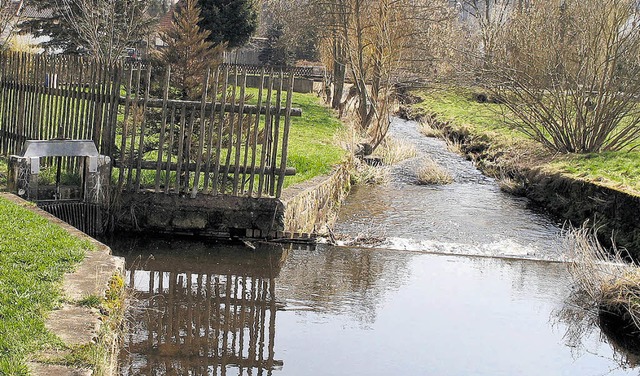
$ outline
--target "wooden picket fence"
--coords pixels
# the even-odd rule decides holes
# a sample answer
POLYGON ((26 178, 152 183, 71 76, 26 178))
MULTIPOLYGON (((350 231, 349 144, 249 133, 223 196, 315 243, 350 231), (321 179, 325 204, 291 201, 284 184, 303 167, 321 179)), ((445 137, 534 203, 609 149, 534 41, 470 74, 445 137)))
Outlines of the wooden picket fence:
MULTIPOLYGON (((292 109, 292 93, 295 72, 245 70, 241 67, 221 66, 202 73, 200 95, 193 100, 174 99, 185 95, 174 92, 171 68, 154 66, 144 63, 119 63, 112 66, 100 65, 87 58, 5 52, 0 55, 0 145, 3 155, 18 154, 27 139, 93 139, 101 153, 112 158, 114 168, 112 174, 115 187, 121 191, 147 191, 189 194, 192 198, 199 194, 223 194, 251 197, 280 197, 285 176, 296 173, 286 166, 291 116, 300 116, 300 110, 292 109), (248 73, 261 76, 259 88, 247 89, 246 83, 248 73)), ((67 158, 65 168, 70 171, 78 171, 78 164, 67 158)), ((44 161, 44 166, 56 161, 44 161)))

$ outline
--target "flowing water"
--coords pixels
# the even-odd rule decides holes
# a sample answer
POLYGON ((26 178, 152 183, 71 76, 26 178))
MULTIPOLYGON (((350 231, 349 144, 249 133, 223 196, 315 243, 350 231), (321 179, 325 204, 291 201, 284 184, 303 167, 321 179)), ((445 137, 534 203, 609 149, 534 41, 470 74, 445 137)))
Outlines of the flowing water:
POLYGON ((559 227, 543 215, 529 209, 526 201, 501 193, 494 181, 483 176, 467 161, 446 151, 442 142, 420 136, 414 123, 395 120, 392 131, 396 137, 404 137, 445 166, 454 175, 455 183, 445 186, 418 186, 413 183, 420 156, 393 167, 390 185, 356 190, 343 205, 336 231, 353 236, 365 234, 386 239, 373 247, 313 246, 257 244, 257 249, 190 239, 122 238, 109 242, 115 252, 127 258, 127 279, 136 294, 129 313, 131 325, 121 356, 122 375, 573 375, 638 375, 638 358, 623 351, 596 326, 571 321, 567 304, 572 284, 563 262, 559 227))

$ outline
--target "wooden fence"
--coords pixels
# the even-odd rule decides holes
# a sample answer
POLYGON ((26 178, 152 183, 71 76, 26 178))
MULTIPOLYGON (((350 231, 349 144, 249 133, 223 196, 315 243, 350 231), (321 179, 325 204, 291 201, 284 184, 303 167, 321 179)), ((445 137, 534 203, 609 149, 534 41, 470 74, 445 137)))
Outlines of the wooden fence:
MULTIPOLYGON (((176 92, 171 69, 142 63, 120 64, 104 67, 84 58, 64 56, 58 57, 7 52, 0 54, 0 147, 5 156, 19 153, 26 139, 43 140, 57 138, 94 140, 101 154, 110 156, 115 166, 112 175, 116 189, 132 191, 151 190, 156 192, 189 194, 192 198, 201 193, 257 197, 263 196, 280 197, 285 176, 295 173, 293 169, 286 167, 291 116, 300 116, 300 111, 292 108, 292 90, 295 72, 260 71, 261 83, 259 88, 249 90, 246 86, 247 71, 239 67, 221 66, 202 73, 198 93, 176 92)), ((67 161, 64 168, 77 171, 79 167, 67 161)), ((42 162, 45 167, 56 163, 51 160, 42 162)))

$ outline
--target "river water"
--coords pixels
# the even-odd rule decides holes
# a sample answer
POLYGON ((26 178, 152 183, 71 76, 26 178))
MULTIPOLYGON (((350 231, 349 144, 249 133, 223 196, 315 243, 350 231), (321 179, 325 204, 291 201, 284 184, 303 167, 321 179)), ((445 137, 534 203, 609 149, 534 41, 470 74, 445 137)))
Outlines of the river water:
POLYGON ((481 175, 472 164, 449 152, 441 141, 420 136, 415 123, 394 120, 392 134, 415 143, 420 153, 428 153, 454 174, 454 183, 446 186, 420 186, 413 184, 421 155, 392 167, 390 185, 354 190, 341 210, 336 232, 354 237, 365 234, 382 240, 366 247, 257 244, 257 249, 190 239, 122 238, 109 242, 116 253, 127 257, 127 280, 135 293, 129 314, 130 327, 121 356, 121 375, 526 375, 638 375, 638 358, 624 352, 595 326, 581 326, 567 319, 567 304, 572 285, 564 264, 559 225, 528 207, 526 201, 502 193, 494 181, 481 175))

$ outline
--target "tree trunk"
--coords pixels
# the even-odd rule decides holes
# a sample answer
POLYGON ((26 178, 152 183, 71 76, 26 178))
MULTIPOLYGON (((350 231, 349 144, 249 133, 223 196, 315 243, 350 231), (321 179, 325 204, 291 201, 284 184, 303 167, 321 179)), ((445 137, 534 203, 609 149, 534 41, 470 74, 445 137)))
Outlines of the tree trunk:
POLYGON ((344 84, 346 72, 346 59, 344 47, 342 42, 336 37, 334 39, 333 45, 335 61, 334 60, 333 77, 334 84, 333 91, 332 108, 337 109, 341 102, 343 94, 344 88, 344 84))

